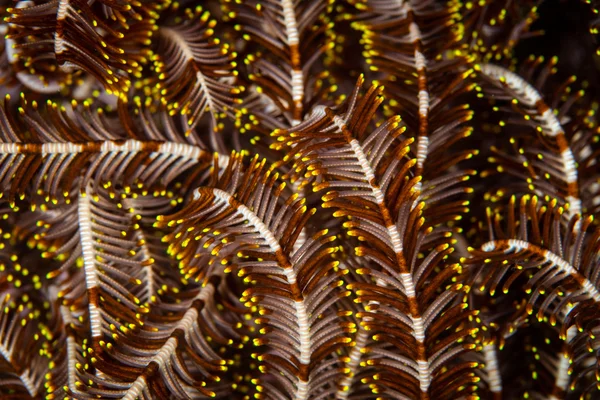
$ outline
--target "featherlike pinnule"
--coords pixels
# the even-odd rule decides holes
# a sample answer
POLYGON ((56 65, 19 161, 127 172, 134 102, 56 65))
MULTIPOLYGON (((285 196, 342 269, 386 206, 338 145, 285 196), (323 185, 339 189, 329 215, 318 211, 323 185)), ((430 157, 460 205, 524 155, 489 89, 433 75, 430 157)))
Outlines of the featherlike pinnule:
POLYGON ((401 2, 379 1, 369 1, 356 4, 357 14, 348 16, 354 19, 351 25, 362 34, 363 52, 370 74, 382 87, 382 94, 390 100, 383 105, 383 114, 387 117, 399 115, 406 130, 404 135, 415 139, 411 145, 411 155, 415 160, 415 175, 420 177, 415 186, 425 204, 424 213, 432 226, 457 219, 468 210, 465 196, 471 189, 461 185, 477 172, 471 169, 461 170, 461 162, 472 158, 479 151, 466 148, 460 143, 472 134, 473 128, 466 124, 473 118, 473 111, 463 101, 476 86, 470 79, 473 72, 472 59, 460 50, 460 33, 453 24, 457 17, 455 6, 445 6, 435 1, 407 1, 401 2))
MULTIPOLYGON (((518 104, 530 111, 528 113, 537 125, 537 129, 544 139, 543 143, 555 154, 541 153, 537 154, 540 160, 546 155, 544 162, 537 162, 530 167, 526 160, 522 165, 527 168, 533 168, 537 167, 541 169, 539 175, 549 175, 553 178, 559 180, 559 184, 553 184, 550 188, 558 187, 562 190, 558 194, 560 199, 565 199, 569 204, 567 215, 568 219, 582 213, 582 203, 580 198, 576 160, 575 156, 566 136, 565 130, 560 121, 562 115, 556 115, 559 111, 548 106, 536 88, 514 73, 499 66, 488 64, 481 64, 480 69, 482 74, 505 87, 514 98, 513 104, 518 104)), ((538 174, 534 172, 532 178, 536 180, 538 174)), ((541 189, 542 194, 550 193, 541 189)), ((531 187, 537 182, 530 182, 531 187)), ((540 182, 540 186, 548 186, 540 182)), ((549 72, 541 72, 546 75, 549 72)))
POLYGON ((158 38, 157 60, 154 67, 159 74, 160 83, 156 86, 160 91, 159 97, 161 104, 167 107, 170 115, 180 114, 186 119, 187 131, 192 130, 200 121, 205 111, 210 113, 213 130, 223 130, 223 124, 217 121, 226 115, 234 118, 234 105, 238 102, 237 97, 243 87, 236 87, 231 84, 232 79, 237 75, 235 57, 235 53, 230 50, 228 44, 221 44, 219 39, 213 37, 216 20, 212 19, 210 13, 199 6, 194 10, 186 9, 180 23, 172 26, 166 25, 159 28, 158 38))
POLYGON ((216 175, 212 186, 196 189, 191 203, 179 213, 159 220, 158 224, 176 227, 174 233, 165 238, 170 244, 170 252, 180 259, 180 267, 187 276, 199 278, 218 269, 237 274, 249 287, 243 292, 241 300, 248 307, 257 307, 259 314, 255 322, 262 335, 253 339, 253 343, 260 351, 254 356, 261 363, 260 371, 268 375, 263 379, 256 379, 257 389, 269 398, 289 397, 297 399, 326 398, 335 392, 335 376, 340 375, 338 350, 350 341, 348 334, 354 330, 354 324, 345 321, 347 312, 334 306, 349 293, 342 289, 344 271, 332 256, 338 249, 332 242, 336 239, 325 230, 318 231, 312 235, 298 248, 293 247, 302 230, 316 210, 308 210, 303 199, 284 195, 285 185, 277 183, 278 174, 267 168, 264 161, 255 158, 245 169, 240 156, 234 156, 231 163, 220 177, 216 175), (202 270, 196 260, 202 253, 201 248, 213 257, 202 270))
MULTIPOLYGON (((561 327, 561 336, 568 347, 576 341, 579 335, 574 326, 563 326, 579 304, 597 303, 600 299, 597 269, 597 254, 599 235, 598 229, 593 228, 593 217, 574 216, 567 225, 562 221, 565 210, 554 201, 541 207, 536 197, 524 196, 519 205, 519 215, 515 215, 516 201, 513 196, 507 209, 507 225, 505 229, 501 228, 500 215, 496 214, 494 219, 490 213, 491 240, 483 245, 480 250, 474 250, 469 263, 483 262, 484 266, 478 273, 481 278, 476 281, 483 291, 496 292, 500 285, 503 292, 507 293, 516 282, 521 282, 520 277, 527 277, 524 289, 528 296, 527 313, 535 313, 539 321, 549 321, 552 326, 558 323, 561 327)), ((555 376, 555 388, 548 394, 554 398, 560 398, 569 387, 568 371, 572 369, 571 351, 566 347, 558 356, 555 368, 552 372, 555 376)), ((585 363, 581 356, 577 362, 585 363)))
POLYGON ((456 391, 447 391, 449 387, 469 391, 473 376, 467 371, 477 363, 459 363, 445 371, 440 370, 442 364, 446 367, 462 353, 472 348, 464 339, 477 331, 459 328, 462 322, 473 314, 464 311, 464 304, 460 301, 462 284, 447 285, 459 277, 460 265, 447 263, 444 272, 435 277, 430 275, 434 269, 441 268, 452 249, 451 233, 444 229, 433 229, 422 216, 423 203, 419 201, 419 191, 416 185, 422 177, 412 175, 416 160, 406 158, 413 138, 402 138, 405 128, 399 117, 393 117, 371 132, 370 123, 382 99, 380 87, 372 86, 361 96, 362 77, 341 112, 326 108, 316 109, 305 122, 287 131, 277 131, 273 134, 289 146, 288 158, 296 161, 295 170, 314 180, 313 191, 324 191, 322 207, 336 209, 332 216, 346 220, 343 224, 349 236, 358 238, 361 243, 354 250, 367 266, 356 269, 356 274, 370 277, 365 281, 351 282, 349 287, 356 291, 358 301, 365 309, 357 315, 361 325, 347 361, 350 377, 341 382, 342 390, 337 397, 345 398, 355 390, 351 376, 360 373, 360 367, 376 366, 373 377, 361 380, 376 387, 378 393, 426 399, 433 398, 454 398, 456 391), (457 329, 453 336, 445 337, 443 331, 457 329), (395 382, 394 375, 403 376, 404 383, 395 382), (428 254, 421 260, 417 261, 417 255, 422 252, 428 254))
MULTIPOLYGON (((385 88, 383 92, 391 98, 387 106, 386 115, 401 115, 415 141, 416 175, 423 175, 425 171, 437 177, 462 157, 469 157, 470 153, 460 155, 452 153, 453 161, 440 159, 452 143, 471 134, 472 129, 463 124, 473 117, 468 105, 456 103, 455 99, 472 88, 467 79, 473 70, 469 67, 469 59, 458 51, 458 33, 454 27, 455 11, 453 7, 445 7, 434 1, 408 1, 397 3, 383 0, 361 3, 361 11, 353 25, 362 32, 365 48, 364 53, 369 68, 385 88), (424 168, 429 158, 436 160, 435 165, 424 168), (443 54, 456 52, 450 57, 443 54), (438 40, 443 36, 447 40, 438 40)), ((421 189, 422 181, 416 186, 421 189)))
POLYGON ((15 109, 7 97, 4 107, 0 109, 0 119, 4 123, 0 129, 2 154, 1 162, 4 167, 2 175, 2 194, 12 203, 28 194, 33 207, 37 206, 44 207, 48 204, 70 203, 91 185, 94 189, 111 187, 128 192, 133 187, 160 191, 174 179, 196 164, 207 166, 211 161, 213 155, 198 146, 161 140, 128 139, 112 135, 115 131, 108 130, 97 121, 88 121, 83 118, 77 121, 68 120, 67 113, 50 105, 39 110, 36 104, 25 106, 29 109, 17 121, 7 115, 7 110, 15 109), (151 159, 157 161, 155 166, 146 169, 146 163, 152 163, 151 159), (44 117, 52 117, 50 124, 43 122, 44 117), (85 172, 80 174, 83 166, 85 172))
POLYGON ((37 78, 35 73, 22 73, 16 76, 24 86, 35 91, 48 92, 57 92, 72 80, 72 75, 78 68, 98 79, 110 93, 121 95, 129 89, 130 81, 128 74, 136 75, 142 69, 133 50, 126 53, 124 40, 128 32, 133 38, 137 34, 148 38, 152 32, 143 20, 156 18, 160 5, 144 4, 140 2, 102 2, 101 6, 93 6, 84 1, 56 0, 37 5, 28 1, 20 2, 16 7, 7 9, 9 28, 8 36, 13 53, 11 62, 26 62, 21 67, 33 67, 34 72, 38 68, 52 71, 57 68, 68 74, 62 82, 60 75, 51 80, 37 78))
MULTIPOLYGON (((305 2, 290 0, 271 0, 260 2, 252 0, 247 2, 225 1, 225 8, 228 14, 235 22, 235 30, 241 32, 243 38, 258 47, 257 53, 249 54, 244 61, 248 69, 248 78, 260 95, 267 96, 280 111, 284 118, 287 126, 299 124, 314 104, 327 94, 328 88, 323 83, 323 79, 327 77, 327 72, 313 73, 322 62, 323 54, 333 46, 331 30, 333 23, 328 15, 331 11, 331 2, 325 1, 305 2)), ((254 111, 248 108, 250 114, 254 111)))

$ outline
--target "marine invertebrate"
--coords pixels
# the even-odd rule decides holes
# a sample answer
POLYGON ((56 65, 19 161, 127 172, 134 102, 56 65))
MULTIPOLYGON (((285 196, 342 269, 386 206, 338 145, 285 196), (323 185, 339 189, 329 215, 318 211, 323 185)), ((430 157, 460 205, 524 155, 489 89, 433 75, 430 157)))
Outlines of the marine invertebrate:
MULTIPOLYGON (((21 1, 5 7, 0 80, 5 97, 0 109, 0 375, 1 398, 152 399, 438 399, 515 398, 588 399, 597 398, 600 229, 595 221, 599 202, 597 83, 587 65, 577 80, 578 63, 529 52, 545 49, 549 15, 544 2, 404 0, 294 1, 290 0, 193 2, 101 1, 21 1)), ((594 8, 574 0, 555 5, 586 19, 595 34, 594 8)), ((578 48, 596 54, 592 36, 578 43, 578 48)))

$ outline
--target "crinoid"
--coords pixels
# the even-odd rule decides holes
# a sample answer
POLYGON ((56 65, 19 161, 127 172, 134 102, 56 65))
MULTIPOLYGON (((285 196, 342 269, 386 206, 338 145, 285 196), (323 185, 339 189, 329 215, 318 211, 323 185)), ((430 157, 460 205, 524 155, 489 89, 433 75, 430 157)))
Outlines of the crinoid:
POLYGON ((317 400, 600 399, 600 229, 596 216, 600 208, 600 137, 596 113, 598 108, 597 1, 488 0, 218 0, 210 1, 82 0, 24 1, 2 3, 4 41, 0 41, 0 82, 5 100, 0 106, 0 399, 228 399, 317 400))

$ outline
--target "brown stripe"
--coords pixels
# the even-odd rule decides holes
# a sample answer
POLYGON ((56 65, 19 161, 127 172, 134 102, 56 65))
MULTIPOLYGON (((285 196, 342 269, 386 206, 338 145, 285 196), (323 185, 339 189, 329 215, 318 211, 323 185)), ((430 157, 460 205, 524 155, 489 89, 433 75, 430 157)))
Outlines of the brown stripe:
POLYGON ((535 107, 538 113, 541 115, 549 109, 549 106, 541 99, 540 99, 535 103, 535 107))
POLYGON ((97 307, 98 307, 99 303, 98 301, 99 299, 99 289, 96 285, 95 287, 89 288, 88 291, 88 299, 89 303, 97 307))

